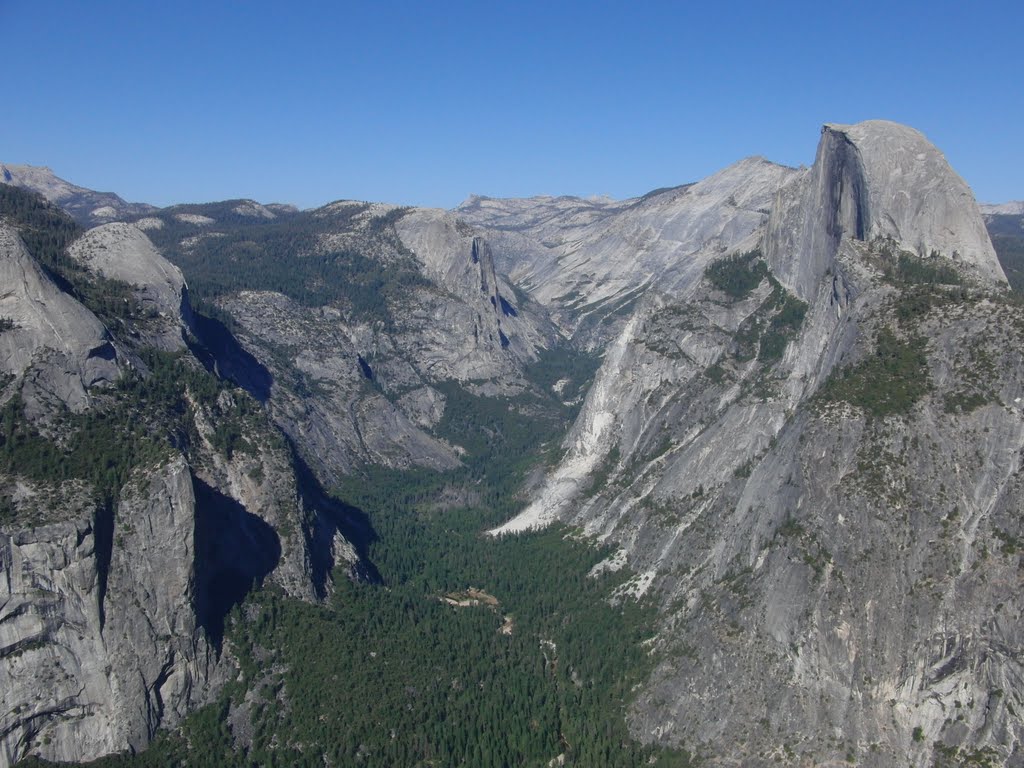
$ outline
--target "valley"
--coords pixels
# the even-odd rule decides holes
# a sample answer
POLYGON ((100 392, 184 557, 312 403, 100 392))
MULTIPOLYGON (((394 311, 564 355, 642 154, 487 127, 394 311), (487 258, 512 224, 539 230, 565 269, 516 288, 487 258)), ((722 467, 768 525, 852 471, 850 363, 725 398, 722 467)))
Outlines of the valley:
POLYGON ((749 157, 703 180, 629 199, 471 197, 450 212, 344 200, 309 210, 242 200, 153 208, 88 191, 26 166, 9 166, 0 190, 0 266, 8 292, 0 298, 0 682, 4 685, 0 764, 199 765, 1014 765, 1024 759, 1021 570, 1024 427, 1024 307, 1019 290, 1019 210, 978 207, 969 188, 921 133, 892 122, 824 126, 813 166, 796 169, 749 157))

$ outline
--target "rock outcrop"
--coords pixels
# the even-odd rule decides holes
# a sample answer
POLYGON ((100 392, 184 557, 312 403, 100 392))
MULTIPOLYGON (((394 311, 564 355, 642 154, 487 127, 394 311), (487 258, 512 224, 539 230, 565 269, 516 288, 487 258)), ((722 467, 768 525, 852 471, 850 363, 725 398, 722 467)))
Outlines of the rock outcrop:
POLYGON ((29 412, 40 412, 54 402, 62 404, 74 411, 80 411, 87 407, 92 389, 111 383, 119 377, 116 351, 109 335, 100 321, 77 301, 62 291, 29 255, 16 230, 0 221, 0 319, 4 323, 0 332, 0 372, 24 380, 23 395, 29 412))
POLYGON ((757 233, 764 225, 778 188, 800 172, 757 158, 747 158, 695 184, 653 192, 641 198, 619 202, 573 198, 542 198, 525 202, 472 198, 455 210, 461 218, 485 230, 493 242, 499 265, 535 299, 549 308, 562 328, 584 344, 598 348, 616 336, 646 290, 682 291, 699 277, 710 260, 741 247, 754 247, 757 233))
POLYGON ((1019 584, 1020 482, 1024 419, 1019 407, 1024 387, 1020 309, 1005 294, 1005 282, 967 189, 917 131, 876 122, 845 128, 826 126, 814 167, 788 179, 754 242, 766 256, 737 259, 674 292, 649 293, 612 346, 565 445, 566 453, 523 513, 495 532, 511 532, 562 520, 619 550, 604 568, 628 563, 638 575, 623 588, 623 597, 643 595, 662 606, 662 622, 655 643, 663 658, 630 711, 632 730, 639 738, 696 748, 714 764, 770 765, 777 760, 925 766, 953 754, 1013 763, 1021 759, 1021 603, 1015 593, 1019 584))
POLYGON ((91 229, 73 243, 69 255, 93 273, 103 278, 128 284, 146 317, 135 329, 137 343, 169 351, 177 351, 185 348, 184 335, 191 321, 191 307, 189 303, 187 286, 180 270, 161 255, 143 231, 138 226, 122 223, 111 223, 91 229))
POLYGON ((921 257, 938 256, 953 260, 980 280, 1006 283, 975 200, 967 184, 952 170, 940 152, 914 129, 886 121, 870 121, 853 126, 825 125, 814 166, 780 192, 764 251, 778 279, 801 298, 809 298, 830 266, 843 237, 864 241, 892 240, 921 257))
POLYGON ((26 165, 0 164, 0 182, 30 190, 37 193, 65 210, 83 226, 92 226, 143 214, 156 209, 150 205, 138 203, 128 203, 116 194, 99 192, 72 184, 56 176, 50 168, 26 165))
POLYGON ((417 208, 403 216, 396 224, 396 230, 403 243, 423 265, 424 273, 449 295, 422 296, 426 311, 421 318, 412 317, 399 334, 397 342, 422 369, 431 371, 431 376, 465 382, 493 380, 501 390, 510 382, 521 383, 523 366, 536 360, 538 351, 551 345, 555 338, 532 302, 524 307, 507 281, 497 272, 491 247, 487 240, 446 212, 417 208), (432 323, 429 318, 435 310, 442 314, 432 323))
POLYGON ((3 574, 0 619, 4 714, 0 723, 3 764, 7 765, 31 752, 53 760, 89 760, 114 751, 145 747, 160 724, 172 724, 206 698, 214 659, 195 617, 196 584, 195 501, 188 465, 180 457, 136 476, 126 487, 111 521, 100 510, 59 523, 4 532, 0 541, 0 568, 3 574))

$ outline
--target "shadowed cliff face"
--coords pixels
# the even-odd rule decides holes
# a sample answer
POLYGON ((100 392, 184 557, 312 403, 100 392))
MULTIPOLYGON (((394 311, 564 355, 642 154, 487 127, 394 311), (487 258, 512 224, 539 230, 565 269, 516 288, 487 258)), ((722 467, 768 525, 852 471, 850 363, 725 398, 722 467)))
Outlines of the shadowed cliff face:
POLYGON ((1004 280, 969 190, 922 135, 902 126, 873 120, 856 126, 824 126, 813 167, 797 171, 751 157, 703 181, 623 202, 553 197, 528 201, 470 200, 455 214, 341 202, 304 215, 241 201, 156 212, 134 225, 94 229, 74 253, 90 271, 132 284, 128 294, 150 311, 106 327, 0 229, 9 278, 12 327, 0 332, 0 360, 27 404, 88 412, 149 343, 180 352, 183 329, 210 370, 232 377, 264 403, 291 443, 272 430, 236 389, 201 396, 202 382, 174 402, 173 448, 164 459, 137 466, 98 514, 92 489, 82 479, 50 487, 13 476, 0 479, 17 521, 0 528, 0 690, 4 690, 1 766, 31 751, 52 758, 84 758, 142 745, 209 697, 232 671, 216 654, 225 616, 254 583, 270 582, 299 600, 327 597, 334 572, 373 578, 373 568, 359 557, 374 534, 359 510, 331 502, 320 487, 367 463, 444 470, 459 466, 460 448, 436 436, 455 384, 480 395, 514 396, 532 386, 524 371, 559 336, 527 288, 577 344, 603 350, 603 363, 554 470, 533 485, 525 511, 495 532, 512 532, 563 520, 617 550, 598 570, 630 566, 636 573, 619 597, 651 599, 662 611, 649 646, 659 661, 628 712, 637 737, 697 749, 713 764, 766 765, 801 761, 926 766, 951 756, 1020 763, 1024 682, 1021 589, 1024 422, 1024 314, 1003 292, 1004 280), (195 265, 210 260, 220 308, 232 314, 239 335, 190 315, 186 286, 140 228, 195 265), (238 257, 270 269, 290 290, 232 282, 238 257), (334 290, 326 276, 351 278, 366 290, 334 290))
POLYGON ((279 563, 281 552, 280 540, 274 529, 258 517, 248 512, 242 504, 198 479, 195 484, 196 510, 197 582, 196 612, 198 620, 210 641, 219 647, 223 637, 225 616, 231 608, 240 603, 252 588, 260 586, 279 563))
POLYGON ((210 701, 232 672, 232 660, 218 655, 225 614, 256 584, 271 582, 292 597, 311 600, 330 593, 330 567, 353 576, 373 571, 358 566, 358 552, 343 536, 350 523, 297 476, 290 447, 253 401, 205 372, 181 340, 194 320, 180 272, 155 251, 143 233, 124 224, 94 230, 44 270, 28 252, 17 231, 0 225, 0 271, 5 277, 0 313, 7 321, 0 332, 2 418, 0 481, 0 684, 4 705, 0 717, 0 767, 32 754, 55 760, 88 760, 116 751, 144 749, 160 727, 172 726, 197 707, 210 701), (101 311, 114 304, 110 329, 84 304, 93 300, 101 311), (55 270, 72 269, 69 281, 55 270))
POLYGON ((566 454, 521 514, 496 532, 521 530, 561 519, 619 551, 604 567, 631 566, 638 574, 623 593, 657 601, 664 614, 653 648, 666 654, 630 711, 637 737, 699 749, 716 764, 768 765, 776 761, 852 759, 859 764, 927 766, 946 751, 992 750, 997 759, 1016 759, 1024 729, 1017 703, 1003 697, 1022 680, 1018 552, 1004 544, 1024 534, 1016 510, 1024 501, 1019 477, 1024 421, 1017 402, 1024 389, 1024 314, 1008 296, 990 245, 974 231, 981 218, 972 199, 957 209, 962 183, 918 133, 886 123, 824 129, 815 164, 780 189, 760 243, 765 263, 752 256, 731 262, 680 292, 649 293, 612 346, 565 445, 566 454))
POLYGON ((829 270, 843 237, 866 242, 889 238, 921 257, 939 256, 952 260, 976 279, 993 283, 1006 283, 971 190, 949 166, 940 152, 920 133, 908 127, 883 121, 871 121, 853 126, 824 125, 814 166, 778 193, 765 242, 765 254, 777 278, 803 300, 811 296, 822 276, 829 270))
POLYGON ((823 129, 814 166, 780 192, 777 198, 765 241, 765 256, 779 280, 801 298, 809 296, 831 265, 843 237, 865 241, 870 219, 867 183, 859 150, 846 135, 827 126, 823 129))

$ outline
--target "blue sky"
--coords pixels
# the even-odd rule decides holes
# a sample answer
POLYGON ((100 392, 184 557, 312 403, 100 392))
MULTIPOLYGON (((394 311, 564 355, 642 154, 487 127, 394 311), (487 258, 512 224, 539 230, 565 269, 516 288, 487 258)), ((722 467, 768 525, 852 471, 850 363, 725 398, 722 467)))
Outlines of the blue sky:
POLYGON ((701 178, 743 157, 756 154, 791 165, 812 163, 821 123, 887 118, 922 129, 985 202, 1024 198, 1024 2, 769 2, 397 2, 156 2, 0 0, 4 53, 0 162, 48 165, 69 181, 157 205, 244 197, 312 206, 343 197, 450 208, 468 195, 605 194, 620 198, 701 178))

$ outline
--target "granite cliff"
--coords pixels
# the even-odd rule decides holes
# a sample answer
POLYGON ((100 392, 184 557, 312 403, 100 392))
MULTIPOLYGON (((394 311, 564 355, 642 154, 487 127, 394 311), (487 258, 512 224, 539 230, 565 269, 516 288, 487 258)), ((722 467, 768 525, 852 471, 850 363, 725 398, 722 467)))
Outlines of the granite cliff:
MULTIPOLYGON (((471 199, 451 212, 342 201, 308 212, 242 200, 141 212, 74 237, 67 263, 37 255, 12 223, 0 229, 6 292, 0 299, 5 451, 51 442, 76 462, 98 422, 134 396, 140 429, 116 432, 140 457, 103 474, 85 463, 62 464, 59 483, 19 455, 2 466, 0 637, 4 759, 90 757, 144 745, 210 697, 234 669, 224 619, 255 582, 308 602, 332 592, 331 573, 363 573, 353 511, 328 499, 319 484, 339 487, 373 468, 429 470, 460 481, 417 486, 419 515, 481 505, 482 475, 466 474, 472 440, 502 440, 500 410, 556 421, 575 411, 567 349, 601 355, 601 364, 559 452, 544 471, 524 472, 522 512, 491 532, 502 536, 560 523, 613 552, 593 573, 627 570, 615 600, 658 607, 646 644, 651 664, 627 708, 630 731, 641 742, 687 748, 712 765, 827 764, 940 766, 1024 763, 1021 572, 1024 428, 1024 318, 969 189, 925 136, 903 125, 871 121, 823 127, 813 166, 795 170, 750 157, 702 181, 624 201, 573 198, 471 199), (192 310, 185 274, 207 313, 192 310)), ((257 693, 249 690, 232 712, 241 742, 257 693)), ((1015 228, 1012 211, 993 209, 986 223, 1015 228)), ((557 666, 560 651, 541 637, 542 661, 557 666)))
POLYGON ((488 398, 506 398, 532 389, 525 370, 544 351, 562 340, 542 309, 499 274, 489 241, 445 211, 339 201, 312 211, 263 218, 239 214, 240 203, 168 209, 138 221, 171 259, 196 276, 194 281, 229 318, 246 360, 223 354, 218 362, 220 372, 243 384, 268 405, 275 422, 293 440, 322 483, 330 485, 368 465, 446 470, 460 466, 461 447, 439 438, 436 428, 445 415, 447 386, 488 398), (230 265, 237 259, 248 260, 248 272, 241 274, 230 265))
POLYGON ((144 749, 160 727, 170 726, 210 698, 233 673, 232 653, 223 640, 224 616, 257 583, 272 583, 296 599, 313 600, 330 591, 333 566, 361 570, 356 548, 341 533, 351 522, 324 498, 314 480, 296 470, 294 454, 249 395, 207 374, 185 344, 200 348, 183 278, 136 227, 112 223, 80 236, 66 227, 70 247, 29 252, 19 230, 30 214, 56 215, 28 196, 6 211, 0 227, 2 390, 0 456, 0 764, 7 765, 31 753, 52 760, 92 759, 111 752, 144 749), (104 313, 106 325, 86 304, 104 313))
POLYGON ((714 764, 766 765, 775 762, 849 760, 864 765, 929 765, 946 760, 1020 761, 1021 607, 1019 603, 1020 455, 1024 447, 1022 313, 1011 296, 968 188, 918 132, 877 120, 851 127, 825 126, 814 167, 793 175, 775 194, 767 220, 744 251, 711 264, 675 291, 650 291, 611 346, 558 463, 522 514, 494 532, 511 532, 561 519, 619 551, 604 567, 629 566, 638 573, 622 595, 656 600, 664 616, 654 646, 665 654, 628 715, 637 737, 698 748, 714 764))

